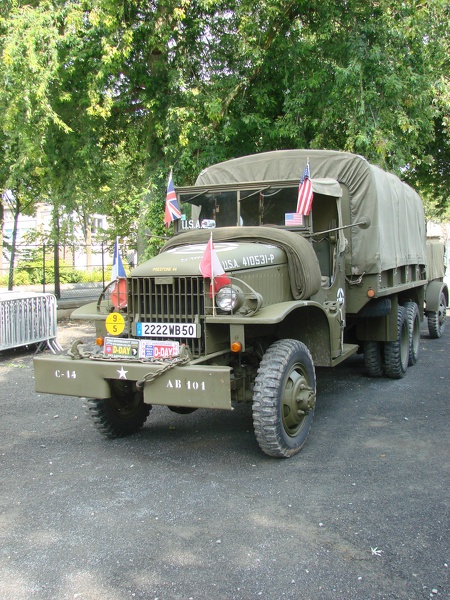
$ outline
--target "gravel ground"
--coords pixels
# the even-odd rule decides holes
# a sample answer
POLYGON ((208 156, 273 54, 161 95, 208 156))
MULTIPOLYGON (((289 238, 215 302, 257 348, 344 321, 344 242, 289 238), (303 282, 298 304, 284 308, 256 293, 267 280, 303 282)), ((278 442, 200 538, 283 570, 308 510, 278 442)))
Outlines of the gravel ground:
MULTIPOLYGON (((288 460, 271 459, 260 452, 252 431, 251 406, 241 405, 231 412, 201 410, 184 417, 155 406, 142 432, 126 439, 106 440, 91 426, 80 399, 34 393, 32 355, 26 348, 0 354, 0 377, 2 409, 0 515, 0 599, 177 600, 248 600, 252 599, 351 600, 449 598, 448 489, 448 412, 450 381, 450 332, 439 340, 430 340, 424 329, 419 360, 402 381, 367 379, 360 355, 333 370, 317 369, 318 403, 312 433, 302 453, 288 460)), ((91 340, 95 330, 90 324, 65 320, 59 324, 58 340, 65 349, 76 339, 91 340)))

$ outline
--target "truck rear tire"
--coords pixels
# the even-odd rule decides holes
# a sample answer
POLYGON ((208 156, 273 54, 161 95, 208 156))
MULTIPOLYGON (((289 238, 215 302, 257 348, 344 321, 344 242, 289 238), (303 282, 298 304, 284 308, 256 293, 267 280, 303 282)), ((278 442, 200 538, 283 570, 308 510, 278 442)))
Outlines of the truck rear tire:
POLYGON ((420 317, 418 305, 414 302, 406 302, 403 307, 406 309, 410 340, 409 353, 409 366, 414 365, 417 361, 420 349, 420 317))
POLYGON ((261 361, 255 381, 253 401, 253 419, 256 438, 263 452, 270 456, 285 458, 295 455, 304 445, 308 436, 313 418, 316 395, 316 381, 313 360, 307 347, 298 340, 286 339, 275 342, 268 348, 261 361))
POLYGON ((440 338, 444 332, 446 324, 446 317, 447 319, 446 310, 446 300, 444 292, 441 292, 439 302, 439 307, 438 311, 429 312, 427 317, 428 321, 428 327, 429 333, 431 338, 436 339, 440 338))
POLYGON ((131 382, 118 382, 113 382, 111 387, 112 397, 105 399, 88 399, 87 406, 88 415, 92 418, 94 426, 105 436, 109 438, 118 438, 133 434, 139 430, 144 424, 152 407, 143 401, 143 393, 133 391, 131 382))
POLYGON ((377 341, 365 341, 363 346, 364 360, 365 366, 369 377, 378 378, 384 376, 385 370, 382 353, 382 343, 377 341))
POLYGON ((409 337, 409 332, 406 309, 402 306, 399 306, 397 316, 397 337, 396 341, 384 343, 385 371, 387 377, 395 379, 403 378, 408 367, 410 342, 409 337))

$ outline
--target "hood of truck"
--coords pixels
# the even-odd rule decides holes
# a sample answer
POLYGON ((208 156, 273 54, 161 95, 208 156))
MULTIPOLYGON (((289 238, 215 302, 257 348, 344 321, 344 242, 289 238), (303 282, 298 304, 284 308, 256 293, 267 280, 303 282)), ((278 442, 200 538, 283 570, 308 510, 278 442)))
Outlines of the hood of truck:
MULTIPOLYGON (((229 242, 218 242, 213 245, 224 271, 228 272, 267 267, 286 264, 287 260, 285 252, 276 246, 268 244, 229 242)), ((145 277, 163 275, 167 274, 185 276, 200 276, 200 262, 206 250, 206 244, 188 244, 171 248, 133 269, 130 277, 145 277)))

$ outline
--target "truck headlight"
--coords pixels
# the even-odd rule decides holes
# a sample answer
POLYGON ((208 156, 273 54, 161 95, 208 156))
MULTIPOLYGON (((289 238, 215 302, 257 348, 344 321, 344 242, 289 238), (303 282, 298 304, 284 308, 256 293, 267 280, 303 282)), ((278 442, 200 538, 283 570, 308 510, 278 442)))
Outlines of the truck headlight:
POLYGON ((215 297, 216 306, 223 312, 235 312, 242 306, 244 298, 244 294, 238 287, 234 286, 223 286, 217 293, 215 297))

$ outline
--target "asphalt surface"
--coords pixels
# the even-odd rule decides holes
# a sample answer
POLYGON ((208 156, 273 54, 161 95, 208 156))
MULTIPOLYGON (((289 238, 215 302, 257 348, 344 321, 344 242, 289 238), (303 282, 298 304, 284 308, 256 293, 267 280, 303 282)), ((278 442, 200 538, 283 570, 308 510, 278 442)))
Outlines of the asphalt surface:
MULTIPOLYGON (((161 406, 153 409, 143 431, 129 438, 111 441, 103 438, 91 425, 80 399, 34 393, 31 350, 23 349, 0 353, 1 438, 0 539, 0 598, 17 600, 42 599, 175 600, 320 599, 404 599, 449 598, 449 452, 448 411, 450 391, 450 328, 440 340, 432 340, 423 332, 419 361, 401 381, 365 378, 361 355, 332 370, 317 369, 318 401, 312 432, 303 452, 288 460, 270 459, 259 450, 252 431, 251 405, 238 406, 233 412, 198 411, 183 417, 161 406)), ((60 323, 58 338, 65 349, 77 336, 88 340, 93 330, 88 324, 60 323)))

